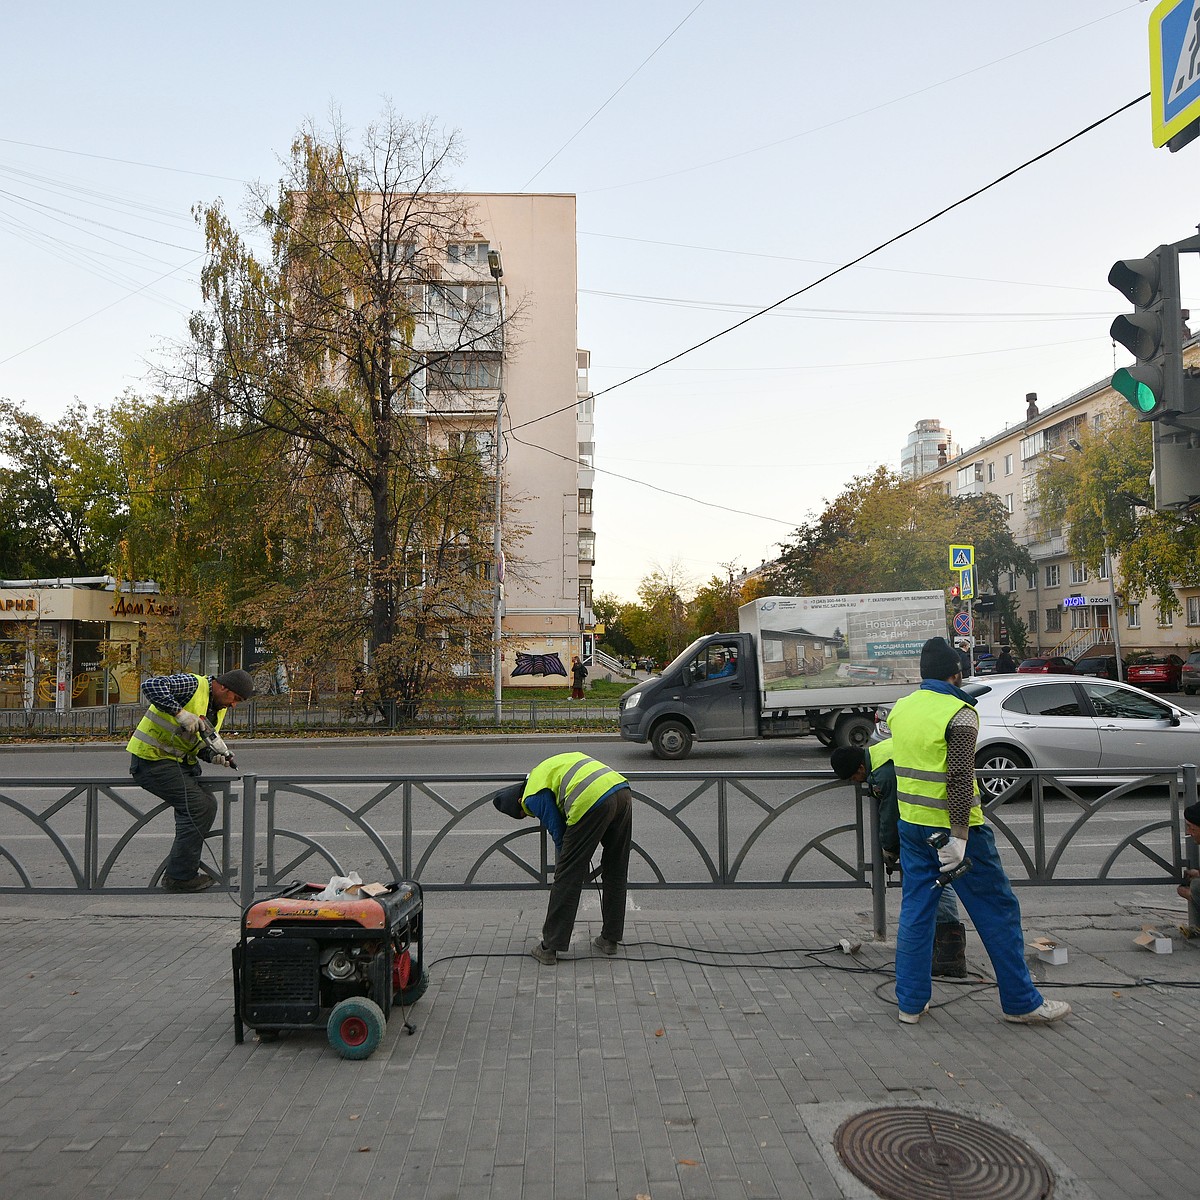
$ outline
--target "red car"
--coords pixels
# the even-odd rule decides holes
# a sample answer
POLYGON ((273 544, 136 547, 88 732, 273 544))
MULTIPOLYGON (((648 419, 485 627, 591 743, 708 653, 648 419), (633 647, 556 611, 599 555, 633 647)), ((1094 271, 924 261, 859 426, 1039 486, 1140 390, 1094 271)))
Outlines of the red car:
POLYGON ((1171 654, 1163 655, 1142 655, 1132 660, 1126 667, 1126 681, 1142 688, 1160 688, 1166 691, 1179 691, 1183 661, 1178 655, 1171 654))
POLYGON ((1061 656, 1047 656, 1024 659, 1016 668, 1017 673, 1038 673, 1075 674, 1075 662, 1069 658, 1061 656))

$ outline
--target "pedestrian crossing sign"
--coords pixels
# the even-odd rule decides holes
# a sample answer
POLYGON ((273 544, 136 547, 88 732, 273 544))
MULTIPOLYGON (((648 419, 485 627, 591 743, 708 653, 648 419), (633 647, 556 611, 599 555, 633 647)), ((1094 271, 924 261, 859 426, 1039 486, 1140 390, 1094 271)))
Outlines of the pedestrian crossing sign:
POLYGON ((973 544, 965 544, 955 545, 951 544, 949 548, 949 563, 951 571, 960 571, 973 567, 974 549, 973 544))

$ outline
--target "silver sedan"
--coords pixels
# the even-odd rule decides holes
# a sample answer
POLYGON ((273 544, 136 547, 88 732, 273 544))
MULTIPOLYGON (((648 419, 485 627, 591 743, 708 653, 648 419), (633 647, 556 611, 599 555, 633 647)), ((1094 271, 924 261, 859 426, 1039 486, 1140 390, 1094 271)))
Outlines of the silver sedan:
MULTIPOLYGON (((1057 772, 1074 783, 1103 781, 1108 769, 1176 767, 1185 763, 1200 764, 1200 717, 1137 688, 1115 681, 1072 675, 1012 675, 965 682, 963 690, 976 698, 980 725, 976 758, 976 769, 998 771, 1030 767, 1057 772)), ((1013 799, 1010 781, 996 778, 979 780, 982 791, 993 796, 1006 792, 1013 799)), ((881 722, 880 736, 887 736, 886 724, 881 722)))

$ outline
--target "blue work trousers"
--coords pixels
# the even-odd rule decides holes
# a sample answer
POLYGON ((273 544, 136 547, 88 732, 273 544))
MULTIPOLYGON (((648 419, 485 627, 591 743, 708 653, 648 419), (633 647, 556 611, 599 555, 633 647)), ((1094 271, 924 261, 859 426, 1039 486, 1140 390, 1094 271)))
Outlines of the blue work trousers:
MULTIPOLYGON (((992 830, 986 824, 970 826, 966 854, 973 866, 952 884, 984 945, 994 970, 1003 1013, 1022 1016, 1038 1008, 1044 1001, 1033 982, 1026 963, 1020 909, 998 855, 992 830)), ((936 851, 925 841, 936 829, 899 820, 903 881, 902 902, 896 941, 896 994, 900 1012, 920 1013, 931 998, 935 915, 942 890, 934 885, 940 869, 936 851)))

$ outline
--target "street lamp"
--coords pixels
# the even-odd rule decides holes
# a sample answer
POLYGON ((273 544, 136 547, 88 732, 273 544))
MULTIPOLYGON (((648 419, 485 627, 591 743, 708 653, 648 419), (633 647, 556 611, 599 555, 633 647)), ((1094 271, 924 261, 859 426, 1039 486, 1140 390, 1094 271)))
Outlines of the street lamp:
POLYGON ((501 649, 503 593, 502 519, 501 515, 502 495, 501 441, 502 435, 502 416, 505 399, 503 380, 505 344, 503 289, 500 281, 503 273, 499 251, 489 249, 487 256, 489 271, 495 281, 498 300, 500 350, 494 447, 495 455, 495 479, 493 537, 493 569, 494 573, 493 604, 493 647, 494 721, 498 727, 502 722, 502 653, 501 649))

